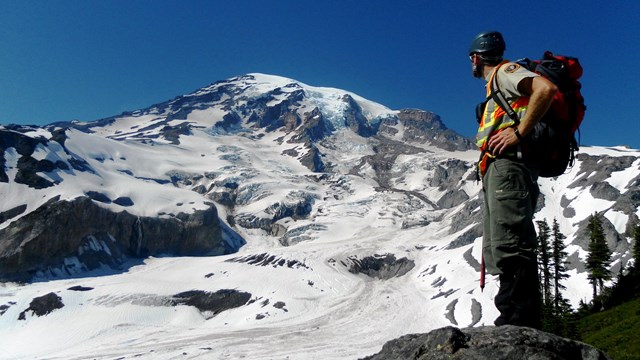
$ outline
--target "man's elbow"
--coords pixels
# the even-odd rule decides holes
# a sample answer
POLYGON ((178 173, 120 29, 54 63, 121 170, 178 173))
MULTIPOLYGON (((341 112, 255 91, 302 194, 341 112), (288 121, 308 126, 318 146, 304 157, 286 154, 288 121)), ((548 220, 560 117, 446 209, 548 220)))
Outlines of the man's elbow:
POLYGON ((559 90, 557 86, 551 82, 550 81, 546 81, 545 85, 542 89, 543 92, 543 96, 548 99, 553 99, 556 94, 559 90))
POLYGON ((542 77, 536 77, 533 82, 533 90, 539 92, 539 96, 544 99, 548 99, 549 101, 554 98, 555 95, 558 91, 558 87, 554 83, 547 79, 542 77))

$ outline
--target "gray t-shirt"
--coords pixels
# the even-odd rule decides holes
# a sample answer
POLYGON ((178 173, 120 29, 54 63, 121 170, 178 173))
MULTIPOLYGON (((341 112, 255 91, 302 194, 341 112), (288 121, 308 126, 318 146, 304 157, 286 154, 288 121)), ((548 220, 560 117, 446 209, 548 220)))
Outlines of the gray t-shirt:
POLYGON ((499 68, 494 80, 497 78, 497 83, 499 88, 503 93, 507 99, 520 97, 525 95, 518 91, 517 86, 520 81, 526 78, 541 76, 524 68, 520 64, 509 62, 504 64, 499 68))

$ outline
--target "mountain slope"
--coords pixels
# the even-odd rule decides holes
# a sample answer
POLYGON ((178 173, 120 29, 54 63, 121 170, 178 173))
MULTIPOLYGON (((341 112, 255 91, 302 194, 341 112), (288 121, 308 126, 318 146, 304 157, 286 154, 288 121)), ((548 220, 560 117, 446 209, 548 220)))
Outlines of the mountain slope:
MULTIPOLYGON (((423 332, 446 325, 469 326, 491 324, 497 314, 492 302, 497 283, 491 278, 483 294, 478 288, 481 187, 474 179, 474 163, 478 156, 470 141, 446 128, 436 114, 409 109, 395 111, 340 89, 319 88, 271 75, 251 74, 215 83, 158 105, 94 122, 55 124, 44 127, 1 126, 0 192, 4 200, 0 209, 0 259, 0 346, 11 357, 85 358, 198 356, 236 358, 357 358, 376 352, 387 340, 412 332, 423 332)), ((572 170, 557 179, 542 179, 537 219, 557 217, 568 242, 572 263, 567 297, 575 304, 591 295, 581 259, 586 256, 585 219, 594 212, 603 213, 610 248, 615 249, 613 269, 629 260, 627 227, 639 218, 640 151, 623 148, 583 147, 572 170)))

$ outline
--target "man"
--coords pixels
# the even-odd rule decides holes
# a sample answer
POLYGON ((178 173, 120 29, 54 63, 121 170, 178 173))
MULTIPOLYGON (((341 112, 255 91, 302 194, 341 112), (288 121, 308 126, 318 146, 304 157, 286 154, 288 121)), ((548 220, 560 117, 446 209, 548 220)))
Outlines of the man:
POLYGON ((537 240, 533 218, 539 191, 537 183, 538 169, 527 161, 526 146, 523 142, 549 107, 557 89, 554 84, 542 77, 525 69, 517 64, 502 59, 506 47, 502 35, 495 31, 479 33, 472 41, 469 51, 473 76, 487 80, 487 102, 481 116, 476 141, 481 153, 478 169, 483 180, 484 208, 483 262, 488 273, 499 276, 500 288, 494 300, 500 315, 493 323, 497 326, 507 324, 540 328, 541 306, 540 289, 537 272, 537 240), (491 96, 494 80, 519 118, 518 123, 511 119, 491 96))

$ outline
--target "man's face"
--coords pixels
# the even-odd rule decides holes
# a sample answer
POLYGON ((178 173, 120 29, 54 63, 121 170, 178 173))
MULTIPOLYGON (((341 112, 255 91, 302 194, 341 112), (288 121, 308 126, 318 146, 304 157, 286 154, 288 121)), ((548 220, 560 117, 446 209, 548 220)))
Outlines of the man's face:
POLYGON ((472 66, 472 73, 474 77, 478 78, 482 78, 483 74, 482 73, 482 64, 480 63, 480 59, 477 53, 474 53, 469 56, 472 66))

